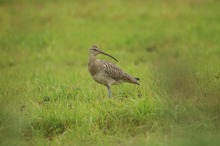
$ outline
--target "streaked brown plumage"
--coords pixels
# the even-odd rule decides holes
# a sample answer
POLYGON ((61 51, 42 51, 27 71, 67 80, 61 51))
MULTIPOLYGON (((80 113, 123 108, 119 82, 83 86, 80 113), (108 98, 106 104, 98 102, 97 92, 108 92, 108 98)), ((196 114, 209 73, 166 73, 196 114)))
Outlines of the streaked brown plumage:
POLYGON ((108 94, 109 98, 111 95, 111 91, 110 89, 111 85, 116 85, 125 82, 131 83, 139 85, 138 80, 140 79, 131 76, 126 73, 125 74, 122 70, 112 63, 110 63, 106 61, 98 59, 95 57, 99 54, 103 54, 112 58, 117 61, 115 58, 108 54, 101 51, 97 46, 93 45, 89 50, 89 56, 88 69, 91 75, 95 81, 106 86, 108 89, 108 94))

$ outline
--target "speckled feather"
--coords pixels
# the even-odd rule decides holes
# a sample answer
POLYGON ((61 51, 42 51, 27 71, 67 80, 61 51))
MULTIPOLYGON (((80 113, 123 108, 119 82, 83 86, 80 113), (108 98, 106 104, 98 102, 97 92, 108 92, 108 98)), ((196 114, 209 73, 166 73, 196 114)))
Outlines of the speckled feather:
POLYGON ((122 82, 126 82, 133 83, 139 85, 138 81, 137 83, 138 78, 135 78, 131 76, 126 73, 125 73, 119 68, 114 64, 103 60, 99 60, 99 62, 107 76, 111 78, 117 82, 122 83, 122 82))
POLYGON ((131 83, 139 85, 138 81, 139 79, 140 78, 133 77, 124 72, 114 64, 106 61, 102 60, 96 58, 97 55, 102 54, 110 57, 117 61, 114 57, 106 53, 101 51, 97 46, 93 45, 89 50, 89 56, 88 69, 91 75, 95 81, 106 86, 108 90, 108 96, 111 97, 111 85, 116 85, 125 82, 131 83))

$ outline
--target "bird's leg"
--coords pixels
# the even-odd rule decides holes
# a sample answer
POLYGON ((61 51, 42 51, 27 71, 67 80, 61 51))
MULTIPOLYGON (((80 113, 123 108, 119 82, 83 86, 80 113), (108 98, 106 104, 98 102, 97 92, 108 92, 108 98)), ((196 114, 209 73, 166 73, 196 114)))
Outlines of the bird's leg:
POLYGON ((111 91, 110 86, 107 86, 108 92, 108 96, 110 99, 111 95, 111 91))

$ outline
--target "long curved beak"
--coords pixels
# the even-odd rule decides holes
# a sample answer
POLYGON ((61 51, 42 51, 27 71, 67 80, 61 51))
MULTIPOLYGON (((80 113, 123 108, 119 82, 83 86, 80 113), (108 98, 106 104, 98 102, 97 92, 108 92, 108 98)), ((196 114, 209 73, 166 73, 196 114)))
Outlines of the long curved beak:
POLYGON ((102 54, 108 56, 112 58, 117 62, 118 62, 118 60, 112 56, 104 52, 100 51, 98 51, 102 54))

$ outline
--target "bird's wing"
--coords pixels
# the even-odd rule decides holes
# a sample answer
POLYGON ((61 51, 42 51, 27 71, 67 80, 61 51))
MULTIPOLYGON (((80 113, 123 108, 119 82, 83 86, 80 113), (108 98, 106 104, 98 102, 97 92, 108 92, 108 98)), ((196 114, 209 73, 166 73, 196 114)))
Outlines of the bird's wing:
POLYGON ((117 81, 121 80, 125 81, 129 81, 128 82, 132 80, 132 77, 125 73, 118 67, 114 64, 112 63, 106 62, 108 61, 100 60, 101 65, 102 63, 102 68, 108 76, 117 81))

